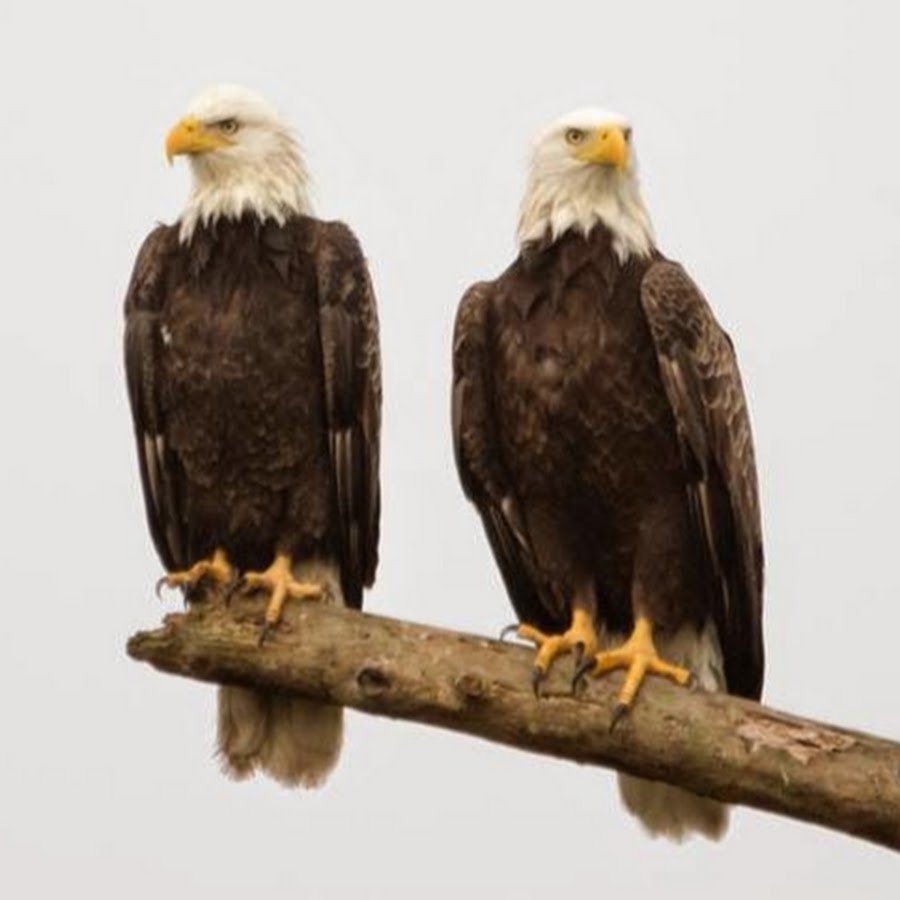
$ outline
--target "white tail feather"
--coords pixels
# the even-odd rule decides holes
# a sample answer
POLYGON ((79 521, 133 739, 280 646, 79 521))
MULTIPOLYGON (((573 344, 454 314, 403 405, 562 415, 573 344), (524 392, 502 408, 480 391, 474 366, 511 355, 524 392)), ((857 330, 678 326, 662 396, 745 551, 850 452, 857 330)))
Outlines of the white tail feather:
POLYGON ((219 691, 218 749, 224 771, 233 778, 241 780, 261 771, 288 787, 316 787, 322 784, 337 762, 341 749, 343 729, 343 709, 283 694, 259 692, 240 687, 222 687, 219 691))
MULTIPOLYGON (((221 687, 218 696, 218 751, 225 773, 239 781, 261 771, 288 787, 302 786, 308 788, 319 786, 333 769, 339 757, 343 733, 343 709, 278 692, 263 692, 241 687, 221 687)), ((314 561, 294 566, 295 577, 302 581, 314 581, 324 585, 331 602, 343 603, 338 570, 331 564, 314 561)))
MULTIPOLYGON (((697 833, 714 840, 720 839, 728 828, 729 806, 665 783, 620 774, 618 778, 621 798, 627 810, 637 817, 652 836, 662 836, 679 842, 697 833)), ((710 691, 721 691, 726 687, 720 645, 714 625, 709 621, 701 631, 689 625, 668 636, 658 632, 654 636, 659 653, 666 660, 689 668, 702 689, 710 691)), ((619 644, 620 640, 610 634, 608 643, 619 644)))
POLYGON ((729 815, 729 806, 665 783, 619 774, 618 779, 621 799, 627 810, 638 818, 652 837, 663 836, 678 843, 698 833, 712 840, 719 840, 727 830, 729 815))

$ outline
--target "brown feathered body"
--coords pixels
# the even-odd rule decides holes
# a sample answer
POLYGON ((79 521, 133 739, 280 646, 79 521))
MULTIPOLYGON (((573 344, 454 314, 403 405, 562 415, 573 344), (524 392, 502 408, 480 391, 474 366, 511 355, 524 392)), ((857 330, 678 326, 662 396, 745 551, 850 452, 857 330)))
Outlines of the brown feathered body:
MULTIPOLYGON (((297 215, 282 225, 250 215, 199 227, 188 242, 180 242, 178 226, 158 226, 140 251, 126 302, 126 364, 148 520, 157 550, 168 570, 183 569, 221 547, 240 571, 267 568, 277 551, 290 554, 299 573, 325 582, 332 600, 360 608, 363 587, 372 584, 376 568, 379 508, 378 464, 380 385, 376 313, 368 275, 358 244, 346 226, 297 215)), ((220 749, 234 774, 247 774, 258 766, 289 783, 317 781, 335 759, 340 738, 340 711, 279 699, 273 706, 263 694, 225 691, 220 708, 220 749), (299 708, 313 710, 309 715, 294 715, 299 708), (279 721, 290 733, 279 734, 279 721)))
MULTIPOLYGON (((619 641, 630 632, 638 613, 651 619, 662 651, 696 669, 703 685, 751 697, 760 695, 763 669, 761 622, 762 556, 755 469, 746 408, 731 344, 684 270, 656 254, 619 259, 606 226, 598 224, 586 235, 572 230, 558 239, 528 244, 499 279, 474 285, 463 298, 458 315, 454 351, 454 431, 458 464, 464 488, 480 511, 488 537, 519 619, 556 634, 569 627, 574 598, 592 609, 607 641, 619 641)), ((707 812, 708 832, 719 830, 721 814, 707 812)))

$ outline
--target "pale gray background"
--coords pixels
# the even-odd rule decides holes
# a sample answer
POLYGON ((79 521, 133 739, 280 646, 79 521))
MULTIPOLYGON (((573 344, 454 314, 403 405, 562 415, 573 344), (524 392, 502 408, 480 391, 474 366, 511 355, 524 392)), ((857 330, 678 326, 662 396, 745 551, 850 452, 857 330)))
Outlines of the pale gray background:
POLYGON ((766 698, 774 705, 898 738, 898 520, 897 336, 900 262, 897 18, 893 3, 660 3, 422 4, 128 3, 14 4, 0 6, 2 426, 3 627, 0 643, 0 887, 10 897, 603 897, 631 887, 634 897, 755 897, 792 891, 808 897, 897 896, 900 866, 887 852, 825 831, 742 810, 723 845, 652 843, 619 808, 613 778, 605 772, 522 754, 443 732, 349 714, 345 756, 327 788, 315 794, 289 793, 263 780, 235 785, 221 777, 212 758, 214 690, 136 666, 123 653, 128 633, 160 619, 151 584, 161 571, 145 530, 121 365, 121 304, 135 252, 154 221, 174 219, 187 189, 187 169, 164 167, 162 137, 198 89, 217 79, 246 83, 267 95, 303 135, 321 215, 349 220, 369 255, 380 302, 385 366, 383 561, 368 610, 492 634, 511 616, 473 510, 461 498, 452 461, 448 413, 450 334, 456 303, 468 282, 499 272, 510 260, 527 144, 534 130, 571 107, 596 102, 626 111, 634 120, 647 200, 664 250, 687 264, 736 340, 751 402, 763 489, 768 557, 766 698))

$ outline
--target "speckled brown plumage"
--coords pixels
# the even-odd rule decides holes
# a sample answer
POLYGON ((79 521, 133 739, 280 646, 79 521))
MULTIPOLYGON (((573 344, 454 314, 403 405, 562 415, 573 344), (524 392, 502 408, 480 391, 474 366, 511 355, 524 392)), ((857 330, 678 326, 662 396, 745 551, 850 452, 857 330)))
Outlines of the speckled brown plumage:
POLYGON ((222 547, 239 570, 264 568, 278 550, 299 560, 314 557, 338 561, 346 603, 360 607, 363 586, 372 584, 377 561, 379 494, 380 371, 376 311, 365 263, 355 238, 346 226, 297 215, 282 226, 249 216, 198 228, 189 244, 179 244, 177 226, 160 226, 149 235, 139 254, 126 301, 126 367, 148 518, 157 551, 168 569, 180 569, 222 547))
POLYGON ((722 648, 729 692, 759 697, 763 677, 761 530, 750 428, 738 370, 729 340, 683 268, 656 255, 619 263, 606 228, 598 224, 587 237, 571 231, 556 241, 529 245, 497 280, 473 285, 462 300, 455 331, 453 417, 457 461, 464 489, 478 508, 519 619, 556 633, 567 628, 574 598, 592 607, 607 630, 628 634, 636 613, 646 614, 662 633, 714 621, 722 648))

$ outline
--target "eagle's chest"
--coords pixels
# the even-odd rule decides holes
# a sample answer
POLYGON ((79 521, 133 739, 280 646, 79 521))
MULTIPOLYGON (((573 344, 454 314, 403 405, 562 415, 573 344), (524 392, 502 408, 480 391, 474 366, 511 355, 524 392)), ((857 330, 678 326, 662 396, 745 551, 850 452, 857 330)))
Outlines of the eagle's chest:
POLYGON ((545 288, 531 291, 538 300, 526 308, 516 304, 514 294, 502 309, 498 309, 495 349, 498 361, 495 387, 501 432, 512 466, 529 481, 547 474, 553 481, 600 471, 602 481, 654 454, 669 440, 670 420, 654 348, 641 305, 638 279, 610 283, 586 270, 561 288, 550 281, 545 288))
POLYGON ((292 383, 302 377, 304 369, 314 367, 318 349, 317 311, 313 299, 264 282, 260 284, 208 287, 188 283, 175 290, 160 324, 166 370, 172 379, 239 390, 244 383, 266 383, 286 379, 292 383))
POLYGON ((498 391, 504 396, 517 397, 551 421, 609 418, 610 422, 629 419, 636 400, 661 390, 652 342, 636 293, 626 290, 611 291, 591 280, 554 295, 548 290, 525 313, 512 302, 499 312, 496 345, 498 360, 498 391))
POLYGON ((305 464, 319 450, 324 430, 324 400, 316 296, 269 278, 254 282, 235 284, 187 282, 174 288, 161 320, 161 398, 169 428, 169 439, 198 478, 206 471, 221 473, 221 465, 243 476, 264 457, 267 467, 283 472, 305 464))

